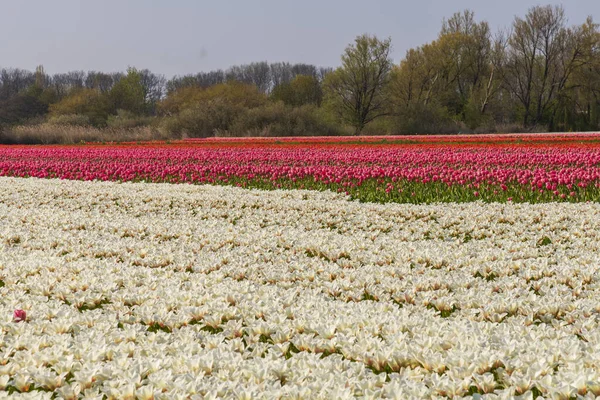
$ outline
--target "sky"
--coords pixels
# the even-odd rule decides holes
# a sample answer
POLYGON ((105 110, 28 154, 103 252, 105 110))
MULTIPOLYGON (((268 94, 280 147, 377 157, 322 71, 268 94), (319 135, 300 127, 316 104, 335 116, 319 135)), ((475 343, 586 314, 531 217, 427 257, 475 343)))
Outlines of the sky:
MULTIPOLYGON (((104 0, 97 1, 75 0, 0 0, 2 7, 0 27, 0 67, 15 67, 34 70, 37 65, 43 65, 47 73, 67 72, 72 70, 123 71, 128 67, 145 68, 168 77, 217 69, 256 61, 304 63, 332 67, 339 66, 341 53, 359 34, 368 33, 381 38, 392 37, 393 60, 399 63, 408 49, 435 40, 443 19, 465 9, 473 9, 477 20, 487 20, 493 30, 509 27, 516 16, 524 16, 530 7, 540 4, 562 4, 523 0, 275 0, 104 0)), ((570 24, 582 24, 589 14, 600 23, 600 0, 569 0, 562 2, 570 24)))

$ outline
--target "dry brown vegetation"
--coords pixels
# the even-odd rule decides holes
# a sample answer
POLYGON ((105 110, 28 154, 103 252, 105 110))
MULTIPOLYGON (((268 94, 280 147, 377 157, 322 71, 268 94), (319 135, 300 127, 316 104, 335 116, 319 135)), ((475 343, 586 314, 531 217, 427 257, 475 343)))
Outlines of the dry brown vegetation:
POLYGON ((147 126, 130 128, 126 129, 122 128, 99 128, 88 126, 60 125, 45 123, 44 124, 16 126, 3 129, 0 133, 0 143, 5 144, 73 144, 85 142, 122 142, 137 141, 164 140, 172 138, 172 135, 165 133, 154 127, 147 126))

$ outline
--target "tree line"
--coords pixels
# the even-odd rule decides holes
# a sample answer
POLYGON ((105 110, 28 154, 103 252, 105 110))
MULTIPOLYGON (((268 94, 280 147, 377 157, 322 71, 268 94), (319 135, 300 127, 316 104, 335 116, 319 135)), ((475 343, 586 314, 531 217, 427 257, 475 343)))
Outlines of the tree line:
POLYGON ((516 16, 509 30, 492 32, 487 22, 477 20, 472 11, 460 12, 443 21, 438 37, 434 41, 408 51, 397 65, 390 58, 391 40, 368 35, 359 36, 343 52, 340 66, 335 69, 303 64, 255 62, 226 69, 174 77, 169 80, 146 69, 112 73, 76 71, 49 76, 40 65, 34 72, 18 69, 0 69, 0 129, 7 133, 16 125, 55 127, 74 126, 119 129, 148 127, 174 137, 294 135, 470 133, 534 131, 584 131, 600 129, 600 29, 590 16, 582 25, 569 25, 562 6, 535 6, 522 17, 516 16))
POLYGON ((390 94, 396 113, 404 120, 403 129, 409 131, 428 130, 455 121, 473 130, 500 125, 514 125, 526 130, 538 128, 551 131, 574 131, 597 130, 600 122, 600 30, 590 17, 581 25, 568 26, 563 6, 535 6, 523 17, 515 17, 510 30, 492 34, 487 21, 477 22, 473 13, 468 11, 456 14, 444 22, 438 38, 433 42, 409 51, 400 65, 393 68, 390 74, 390 94))

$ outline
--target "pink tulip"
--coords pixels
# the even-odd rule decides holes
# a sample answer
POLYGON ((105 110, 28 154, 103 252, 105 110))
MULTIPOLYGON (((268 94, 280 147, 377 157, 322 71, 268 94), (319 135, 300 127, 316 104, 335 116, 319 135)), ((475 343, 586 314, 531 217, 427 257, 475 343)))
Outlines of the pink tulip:
POLYGON ((13 315, 13 322, 17 322, 26 321, 27 316, 25 311, 21 309, 15 309, 13 315))
POLYGON ((59 146, 0 146, 0 176, 37 177, 88 180, 137 181, 184 183, 230 183, 234 180, 243 186, 252 182, 270 183, 274 187, 305 180, 326 185, 333 185, 360 190, 365 183, 373 184, 383 192, 405 184, 418 184, 427 187, 434 182, 476 190, 479 196, 496 191, 526 191, 535 196, 548 191, 569 193, 575 185, 586 191, 600 187, 600 147, 597 143, 600 135, 499 135, 485 136, 486 145, 473 143, 481 140, 481 136, 418 136, 396 138, 410 144, 372 144, 373 141, 381 141, 381 137, 360 137, 361 145, 349 144, 357 138, 280 138, 275 139, 263 138, 242 139, 216 138, 175 142, 171 145, 155 143, 113 145, 59 146), (461 143, 454 145, 440 145, 439 140, 461 143), (516 145, 505 142, 518 139, 525 144, 516 145))

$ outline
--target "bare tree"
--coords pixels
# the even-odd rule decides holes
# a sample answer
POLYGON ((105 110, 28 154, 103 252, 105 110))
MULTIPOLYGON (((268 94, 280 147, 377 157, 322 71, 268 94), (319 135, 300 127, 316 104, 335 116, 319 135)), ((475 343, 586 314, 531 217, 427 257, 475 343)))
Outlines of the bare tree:
POLYGON ((311 76, 316 78, 318 73, 316 66, 308 64, 301 63, 297 63, 297 64, 292 65, 292 69, 291 69, 293 77, 295 77, 299 75, 311 76))
POLYGON ((163 97, 165 93, 166 89, 165 90, 166 81, 165 77, 162 75, 155 74, 147 69, 144 69, 139 71, 141 84, 144 90, 145 100, 146 103, 149 107, 151 112, 153 112, 156 105, 163 97))
POLYGON ((123 77, 123 73, 117 73, 109 74, 101 72, 93 71, 89 71, 86 76, 85 81, 85 88, 95 89, 103 93, 110 91, 115 84, 123 77))
POLYGON ((294 77, 291 64, 286 62, 279 62, 270 64, 270 70, 271 80, 274 87, 284 84, 289 84, 294 77))
POLYGON ((331 73, 333 72, 333 68, 329 67, 318 67, 317 72, 317 78, 321 83, 324 82, 326 76, 331 73))
POLYGON ((267 62, 256 62, 254 63, 232 67, 227 70, 226 75, 227 80, 232 80, 255 85, 263 93, 267 93, 271 88, 271 71, 267 62))
POLYGON ((35 82, 35 75, 29 71, 21 69, 15 68, 13 69, 2 69, 0 72, 0 99, 8 99, 18 94, 26 89, 35 82))
POLYGON ((560 93, 582 56, 580 42, 576 31, 565 26, 566 22, 563 6, 537 6, 531 8, 524 19, 516 17, 513 26, 513 31, 507 42, 506 59, 502 69, 504 84, 520 103, 523 108, 523 124, 527 126, 534 125, 541 122, 560 93))

